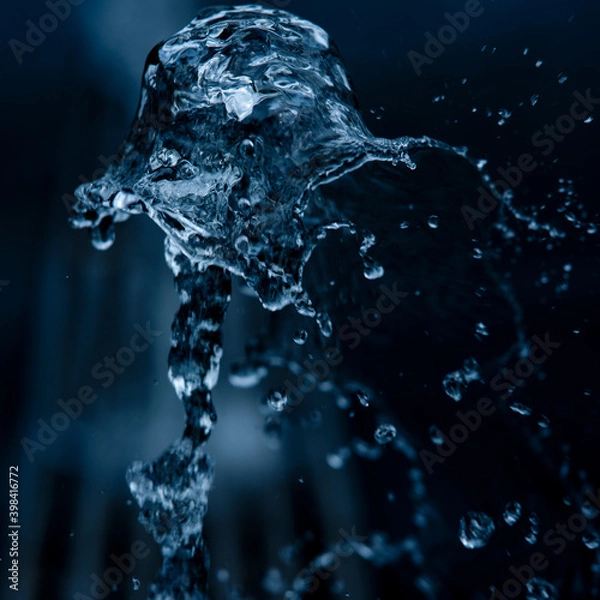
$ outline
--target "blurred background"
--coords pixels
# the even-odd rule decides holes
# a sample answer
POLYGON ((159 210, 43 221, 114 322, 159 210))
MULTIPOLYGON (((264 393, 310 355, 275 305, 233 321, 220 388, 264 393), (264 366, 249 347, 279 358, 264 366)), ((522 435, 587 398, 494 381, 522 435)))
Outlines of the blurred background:
MULTIPOLYGON (((187 24, 200 9, 217 3, 182 0, 84 0, 31 52, 15 53, 14 39, 25 42, 29 19, 36 24, 49 8, 40 0, 28 0, 5 7, 0 29, 2 41, 3 216, 1 222, 0 307, 3 387, 2 470, 19 465, 20 535, 20 597, 26 600, 71 598, 78 592, 90 596, 91 577, 111 566, 110 555, 128 552, 135 541, 142 541, 151 550, 110 594, 111 598, 143 598, 160 562, 160 551, 138 522, 123 473, 133 460, 152 460, 182 433, 183 411, 166 377, 170 327, 178 302, 163 256, 163 234, 150 220, 136 217, 117 227, 117 243, 107 252, 94 251, 85 232, 70 229, 65 198, 81 183, 98 177, 118 150, 134 115, 145 58, 152 47, 187 24), (48 422, 58 409, 57 401, 76 397, 82 386, 92 386, 99 396, 46 448, 27 455, 22 438, 37 439, 41 419, 48 422), (94 375, 95 366, 128 345, 136 327, 149 325, 157 336, 105 389, 94 375)), ((491 173, 531 149, 531 135, 567 112, 576 89, 600 97, 598 28, 600 8, 594 0, 520 3, 482 0, 483 13, 418 76, 407 55, 411 49, 423 53, 426 32, 436 32, 446 21, 443 13, 464 10, 464 2, 442 0, 385 2, 290 0, 284 8, 323 27, 337 43, 356 88, 365 122, 374 134, 389 138, 427 135, 467 149, 471 157, 486 159, 491 173)), ((389 477, 389 490, 375 503, 367 474, 373 463, 358 452, 346 470, 326 455, 345 443, 342 428, 320 427, 314 413, 274 434, 265 423, 264 397, 269 383, 247 390, 232 387, 226 375, 253 336, 274 326, 273 319, 235 281, 233 302, 226 323, 222 378, 214 394, 219 420, 208 449, 217 466, 206 525, 211 561, 211 594, 214 599, 282 597, 295 573, 344 531, 366 536, 374 533, 368 516, 378 511, 380 532, 405 518, 405 507, 393 503, 407 489, 406 470, 391 461, 378 471, 379 483, 389 477)), ((563 470, 584 471, 595 490, 600 486, 597 458, 599 326, 598 316, 598 237, 579 238, 578 219, 597 223, 598 112, 569 135, 517 191, 516 204, 536 208, 569 234, 565 243, 552 249, 548 240, 509 260, 518 281, 521 316, 529 334, 551 331, 570 343, 546 377, 531 387, 529 400, 558 424, 559 433, 548 442, 563 470), (559 290, 571 270, 569 286, 559 290)), ((409 567, 390 558, 380 569, 357 552, 338 569, 346 587, 324 585, 311 597, 371 598, 489 598, 489 586, 508 576, 508 561, 531 555, 532 545, 503 538, 483 557, 466 551, 458 542, 458 518, 469 507, 457 500, 445 527, 457 546, 442 544, 434 553, 439 564, 456 565, 434 594, 424 585, 410 593, 401 582, 409 567)), ((565 598, 597 598, 597 556, 578 539, 546 574, 565 598)), ((459 461, 428 489, 438 505, 455 486, 492 494, 518 488, 512 469, 491 472, 484 482, 468 460, 459 461)), ((553 475, 541 475, 528 496, 542 532, 554 523, 550 516, 572 514, 553 475)), ((498 428, 492 453, 510 438, 510 428, 498 428)), ((399 343, 392 358, 401 372, 404 346, 399 343)), ((523 448, 509 450, 511 460, 528 462, 523 448)), ((410 353, 429 361, 429 350, 416 344, 410 353)), ((3 533, 2 565, 8 565, 8 540, 3 533)), ((451 424, 454 404, 437 425, 451 424)), ((439 403, 444 394, 437 379, 436 399, 439 403)), ((11 593, 3 579, 0 597, 11 593)))

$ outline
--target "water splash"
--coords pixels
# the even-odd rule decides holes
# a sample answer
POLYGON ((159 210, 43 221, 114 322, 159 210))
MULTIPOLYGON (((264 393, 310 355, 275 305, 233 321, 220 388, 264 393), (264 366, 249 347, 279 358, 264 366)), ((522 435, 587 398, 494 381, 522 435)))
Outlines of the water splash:
MULTIPOLYGON (((487 339, 513 312, 505 281, 499 286, 486 250, 488 230, 476 236, 465 228, 459 208, 464 201, 475 202, 477 186, 484 185, 479 164, 470 160, 465 152, 429 138, 377 139, 366 129, 342 61, 325 30, 283 11, 251 5, 224 10, 207 9, 177 34, 155 48, 147 58, 137 116, 118 157, 102 178, 77 188, 72 226, 91 229, 92 244, 103 251, 115 240, 114 224, 138 214, 147 214, 166 234, 165 256, 180 297, 180 307, 173 324, 168 376, 186 410, 184 435, 152 463, 135 462, 126 474, 130 489, 140 508, 140 519, 161 547, 164 563, 150 590, 150 598, 205 598, 207 593, 207 558, 202 535, 213 466, 203 449, 217 418, 211 395, 218 378, 221 354, 221 330, 230 298, 232 276, 240 276, 266 309, 275 312, 292 305, 302 318, 315 320, 315 336, 294 325, 296 347, 341 331, 339 308, 352 302, 375 319, 381 317, 378 288, 363 289, 364 283, 378 285, 383 277, 397 278, 385 288, 389 291, 400 281, 415 293, 402 307, 404 317, 386 335, 426 322, 428 336, 441 322, 449 339, 461 339, 462 330, 475 331, 487 339), (309 273, 309 261, 317 262, 333 235, 345 236, 338 252, 356 258, 360 279, 345 271, 347 289, 343 293, 309 273), (450 261, 430 278, 430 270, 442 257, 450 261)), ((415 522, 421 530, 436 519, 436 511, 428 502, 413 435, 396 425, 383 425, 376 430, 376 445, 354 437, 350 448, 358 456, 374 462, 390 448, 401 453, 411 464, 410 496, 415 506, 415 522)), ((229 380, 240 387, 252 387, 262 380, 275 363, 299 374, 296 364, 267 349, 234 368, 229 380)), ((356 397, 361 414, 370 414, 380 401, 366 383, 333 374, 325 386, 340 398, 356 397)), ((461 542, 473 549, 485 545, 495 526, 484 513, 470 513, 461 522, 461 542)), ((449 396, 459 401, 469 383, 480 378, 479 363, 472 357, 464 358, 463 368, 449 375, 443 386, 449 396)), ((288 397, 277 387, 266 400, 273 412, 284 412, 288 397)), ((424 572, 415 585, 434 598, 435 577, 424 572)), ((326 460, 333 469, 341 468, 352 451, 345 447, 326 460)), ((412 538, 404 546, 418 566, 423 562, 420 545, 412 538)), ((280 434, 280 423, 270 415, 267 430, 277 438, 280 434)), ((359 556, 378 556, 366 545, 355 548, 359 556)), ((399 310, 390 291, 385 310, 399 310)), ((384 334, 371 329, 369 340, 380 340, 384 334)))

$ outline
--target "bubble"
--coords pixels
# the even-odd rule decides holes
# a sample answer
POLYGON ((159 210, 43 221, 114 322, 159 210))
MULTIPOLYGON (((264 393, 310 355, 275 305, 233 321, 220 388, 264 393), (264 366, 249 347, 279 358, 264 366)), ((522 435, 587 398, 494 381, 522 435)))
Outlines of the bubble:
POLYGON ((517 522, 521 515, 522 511, 522 507, 520 503, 515 501, 511 501, 506 504, 503 514, 503 518, 507 525, 512 526, 517 522))
POLYGON ((471 512, 467 513, 465 517, 460 518, 459 538, 464 547, 468 549, 475 549, 483 547, 487 544, 495 529, 494 520, 483 512, 471 512))
POLYGON ((397 434, 396 426, 388 423, 380 424, 374 433, 374 437, 377 443, 384 445, 389 443, 393 441, 397 434))
POLYGON ((589 549, 595 550, 600 547, 600 535, 595 532, 591 532, 583 535, 582 539, 585 546, 589 549))
POLYGON ((140 580, 136 578, 132 578, 132 582, 133 590, 136 591, 140 589, 140 584, 141 586, 140 580))

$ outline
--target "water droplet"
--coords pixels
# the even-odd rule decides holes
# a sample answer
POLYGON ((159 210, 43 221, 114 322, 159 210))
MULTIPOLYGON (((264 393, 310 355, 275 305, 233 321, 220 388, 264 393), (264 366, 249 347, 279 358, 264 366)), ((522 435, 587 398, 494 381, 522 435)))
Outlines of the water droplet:
POLYGON ((276 412, 283 412, 287 404, 288 400, 286 392, 283 388, 275 388, 270 390, 267 398, 267 402, 269 407, 276 412))
POLYGON ((483 253, 481 249, 477 248, 474 248, 473 251, 473 257, 476 259, 480 259, 483 257, 483 253))
POLYGON ((302 329, 301 329, 299 330, 298 330, 294 333, 293 340, 296 344, 301 345, 305 344, 308 338, 308 334, 306 330, 302 329))
POLYGON ((526 596, 526 600, 557 600, 557 589, 551 584, 542 578, 536 577, 530 581, 526 585, 527 592, 526 596))
POLYGON ((494 520, 483 512, 468 512, 466 516, 460 518, 459 538, 464 547, 468 549, 473 549, 480 548, 486 545, 495 529, 494 520))
POLYGON ((399 228, 401 229, 405 229, 409 228, 409 223, 407 221, 403 221, 399 224, 399 228))
POLYGON ((538 426, 543 429, 548 429, 550 425, 550 421, 548 417, 544 415, 542 415, 538 421, 538 426))
POLYGON ((525 48, 523 51, 523 54, 524 56, 528 54, 529 50, 529 48, 525 48))
POLYGON ((433 425, 429 428, 429 432, 430 438, 433 444, 437 445, 441 445, 445 442, 444 441, 442 433, 437 426, 433 425))
POLYGON ((582 538, 583 542, 588 549, 594 550, 600 547, 600 535, 594 531, 590 533, 585 533, 582 538))
POLYGON ((537 103, 540 97, 540 95, 538 94, 533 94, 530 98, 530 100, 531 106, 535 106, 537 103))
POLYGON ((140 589, 140 580, 136 578, 132 578, 132 582, 133 590, 136 591, 140 589))
POLYGON ((535 64, 536 68, 538 68, 542 66, 543 62, 542 60, 537 60, 535 64))
POLYGON ((388 423, 383 424, 379 425, 375 432, 374 436, 377 443, 384 445, 389 443, 393 441, 397 434, 396 426, 388 423))
POLYGON ((332 322, 328 314, 323 312, 321 312, 316 315, 316 321, 323 336, 327 337, 331 337, 333 330, 332 322))
POLYGON ((439 217, 436 215, 430 215, 427 222, 428 226, 433 229, 437 229, 439 226, 439 217))
POLYGON ((532 411, 530 407, 528 407, 524 404, 515 402, 510 405, 509 408, 513 411, 524 416, 528 416, 531 415, 532 411))
POLYGON ((384 276, 385 271, 383 266, 375 261, 371 258, 366 255, 363 259, 363 273, 365 278, 369 280, 375 280, 380 278, 384 276))
POLYGON ((479 336, 484 337, 489 335, 489 333, 486 326, 483 322, 480 322, 476 324, 476 335, 479 336))
POLYGON ((369 407, 370 403, 370 399, 369 395, 365 392, 361 390, 360 390, 356 392, 356 395, 361 405, 365 407, 369 407))
POLYGON ((455 371, 445 376, 442 383, 445 393, 454 400, 458 402, 462 399, 462 392, 466 385, 464 377, 461 371, 455 371))
POLYGON ((515 501, 511 501, 506 504, 503 514, 503 518, 507 525, 512 526, 517 522, 521 515, 522 511, 522 507, 520 503, 515 501))
POLYGON ((568 77, 568 76, 562 73, 560 73, 558 78, 558 82, 559 84, 563 84, 567 81, 568 77))
POLYGON ((69 530, 69 537, 73 537, 75 536, 75 532, 73 530, 69 530))

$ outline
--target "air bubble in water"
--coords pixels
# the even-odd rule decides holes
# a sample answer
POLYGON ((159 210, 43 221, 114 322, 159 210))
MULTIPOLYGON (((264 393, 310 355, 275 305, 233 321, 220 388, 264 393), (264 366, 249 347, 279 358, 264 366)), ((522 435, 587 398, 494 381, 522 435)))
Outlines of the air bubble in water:
POLYGON ((520 503, 515 501, 511 501, 506 504, 503 514, 503 518, 507 525, 512 526, 517 522, 521 515, 522 511, 522 507, 520 503))
POLYGON ((132 582, 133 590, 136 591, 140 589, 140 585, 141 585, 139 580, 135 578, 132 578, 132 582))
POLYGON ((374 436, 377 443, 384 445, 389 443, 393 441, 397 434, 396 427, 391 424, 385 423, 380 425, 379 425, 375 432, 374 436))
POLYGON ((600 535, 594 532, 592 533, 588 533, 584 534, 582 539, 585 546, 589 549, 595 550, 600 547, 600 535))
POLYGON ((480 512, 468 512, 466 516, 460 518, 459 538, 464 547, 468 549, 475 549, 483 547, 487 544, 495 528, 493 519, 484 513, 480 512))

